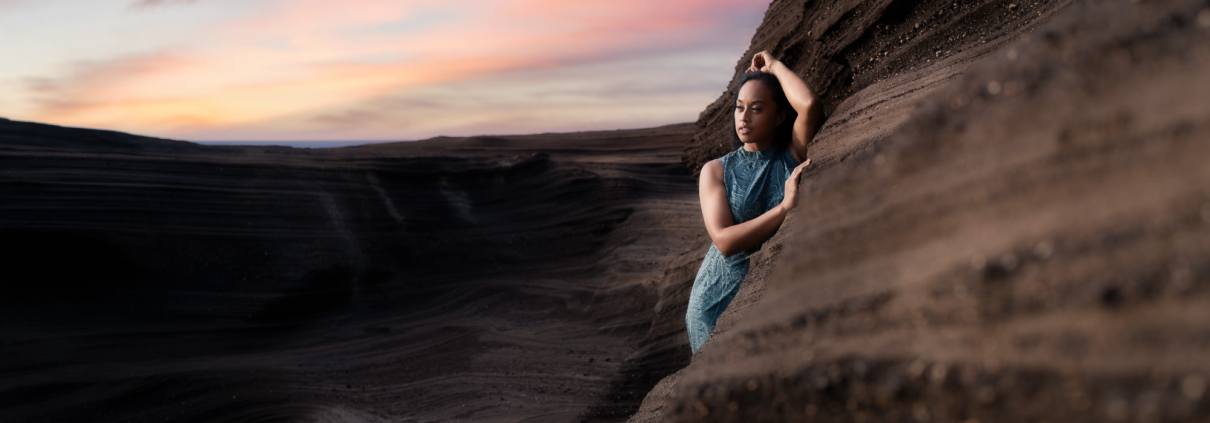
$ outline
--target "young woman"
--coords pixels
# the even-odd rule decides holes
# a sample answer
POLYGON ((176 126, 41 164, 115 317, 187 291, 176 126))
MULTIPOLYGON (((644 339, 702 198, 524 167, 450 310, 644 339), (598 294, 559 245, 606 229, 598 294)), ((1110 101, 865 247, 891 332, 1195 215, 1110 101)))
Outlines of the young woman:
POLYGON ((811 91, 801 78, 765 50, 753 55, 751 65, 740 84, 734 107, 735 134, 738 148, 704 165, 699 176, 699 195, 706 228, 712 243, 697 273, 690 295, 686 317, 686 324, 691 350, 695 355, 709 337, 718 318, 736 294, 748 270, 749 256, 777 231, 789 210, 795 206, 799 174, 811 163, 807 156, 807 147, 822 122, 822 113, 811 91))

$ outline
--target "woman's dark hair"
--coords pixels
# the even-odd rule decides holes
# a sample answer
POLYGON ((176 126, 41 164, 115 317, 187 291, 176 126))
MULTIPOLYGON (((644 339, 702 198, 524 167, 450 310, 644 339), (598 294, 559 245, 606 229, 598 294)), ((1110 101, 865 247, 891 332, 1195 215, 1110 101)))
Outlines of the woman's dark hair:
MULTIPOLYGON (((780 148, 788 146, 792 140, 793 126, 798 115, 787 99, 779 81, 775 75, 761 71, 746 72, 736 87, 734 96, 738 97, 740 89, 749 81, 754 80, 762 81, 770 91, 778 109, 786 112, 786 119, 774 130, 774 148, 780 148)), ((735 126, 734 119, 732 119, 732 129, 733 147, 737 148, 741 146, 742 142, 739 138, 735 126)), ((730 107, 734 107, 735 102, 733 100, 730 107)))

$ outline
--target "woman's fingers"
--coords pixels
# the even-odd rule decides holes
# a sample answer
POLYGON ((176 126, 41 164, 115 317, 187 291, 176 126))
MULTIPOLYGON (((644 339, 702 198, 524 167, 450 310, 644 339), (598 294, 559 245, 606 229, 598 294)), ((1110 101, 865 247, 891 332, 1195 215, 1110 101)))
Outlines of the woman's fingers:
POLYGON ((792 171, 796 174, 799 173, 805 168, 811 164, 811 160, 809 157, 808 159, 796 166, 794 170, 792 171))
POLYGON ((808 159, 796 166, 793 170, 789 178, 797 183, 800 177, 803 170, 811 164, 811 160, 809 157, 808 159))
POLYGON ((766 66, 767 61, 767 51, 760 51, 755 54, 752 58, 750 69, 758 71, 763 71, 766 66))
POLYGON ((768 50, 762 50, 762 51, 755 53, 752 59, 752 64, 751 68, 755 69, 755 70, 768 72, 771 62, 775 60, 768 50))

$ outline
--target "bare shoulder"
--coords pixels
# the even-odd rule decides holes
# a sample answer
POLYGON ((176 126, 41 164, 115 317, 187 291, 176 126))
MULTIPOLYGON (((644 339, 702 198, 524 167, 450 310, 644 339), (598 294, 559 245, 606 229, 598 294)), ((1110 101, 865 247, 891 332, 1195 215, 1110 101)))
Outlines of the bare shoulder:
POLYGON ((723 171, 721 161, 720 159, 713 159, 704 164, 700 173, 700 180, 704 183, 708 182, 721 181, 723 171))

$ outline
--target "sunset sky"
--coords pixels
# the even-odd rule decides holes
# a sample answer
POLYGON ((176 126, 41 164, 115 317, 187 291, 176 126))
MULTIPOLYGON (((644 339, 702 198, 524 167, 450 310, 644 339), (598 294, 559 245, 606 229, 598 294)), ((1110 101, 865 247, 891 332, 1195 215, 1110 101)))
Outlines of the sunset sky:
POLYGON ((597 1, 539 0, 262 0, 0 0, 0 26, 4 32, 0 63, 0 117, 73 126, 102 128, 184 140, 407 140, 442 135, 510 134, 643 127, 695 120, 702 109, 724 91, 768 4, 761 0, 619 0, 597 1))

